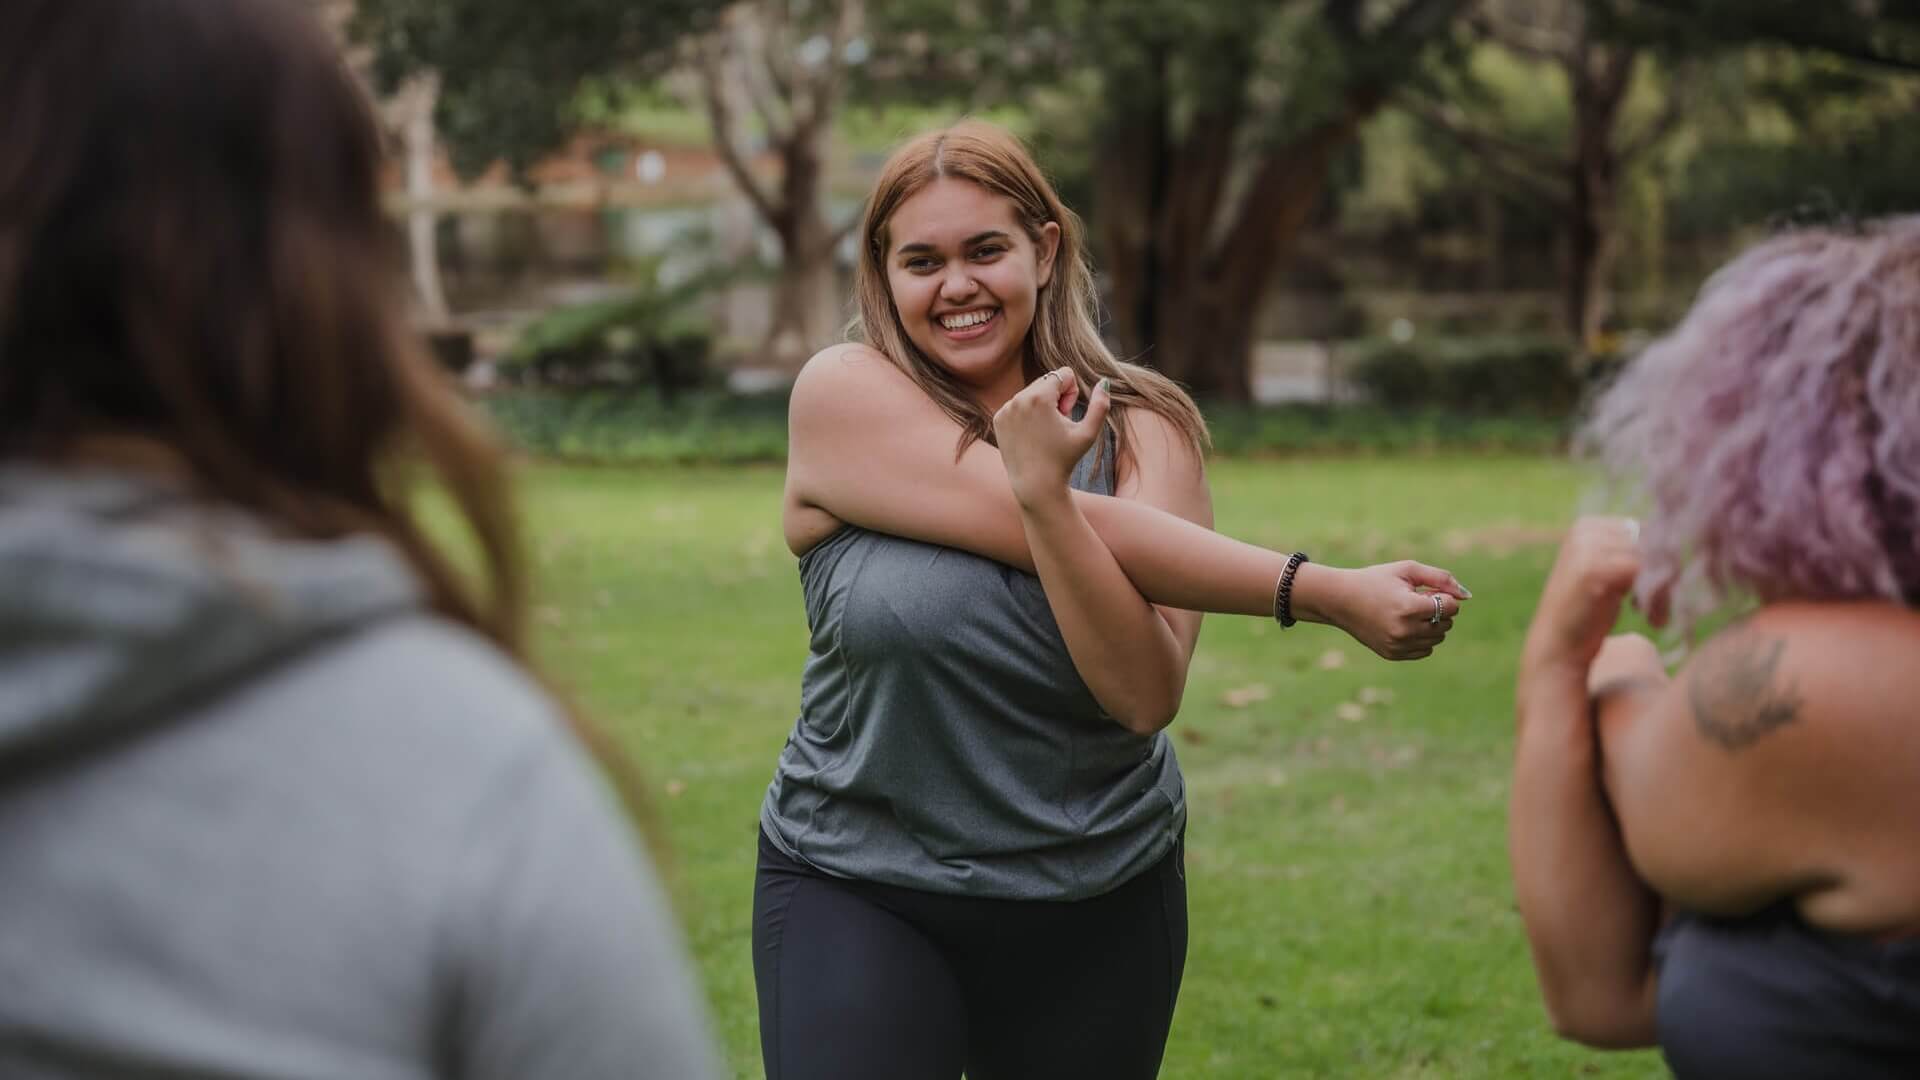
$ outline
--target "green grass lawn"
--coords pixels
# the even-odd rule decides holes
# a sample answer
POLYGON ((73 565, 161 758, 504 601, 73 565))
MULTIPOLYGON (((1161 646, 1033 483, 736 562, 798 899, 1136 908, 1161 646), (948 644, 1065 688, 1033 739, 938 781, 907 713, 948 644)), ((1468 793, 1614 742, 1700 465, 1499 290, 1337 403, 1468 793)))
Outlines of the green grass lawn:
MULTIPOLYGON (((1451 568, 1476 593, 1446 646, 1429 661, 1390 666, 1332 630, 1220 616, 1208 619, 1174 737, 1188 782, 1191 948, 1164 1077, 1664 1076, 1657 1056, 1593 1054, 1552 1038, 1536 997, 1506 868, 1504 833, 1514 657, 1561 527, 1580 503, 1581 474, 1564 463, 1534 457, 1216 461, 1212 472, 1221 531, 1346 566, 1410 555, 1451 568)), ((806 638, 795 563, 779 539, 777 467, 601 469, 542 466, 527 470, 525 491, 543 589, 539 620, 543 655, 647 775, 670 850, 674 886, 731 1070, 739 1077, 760 1077, 749 943, 756 810, 794 714, 806 638)))

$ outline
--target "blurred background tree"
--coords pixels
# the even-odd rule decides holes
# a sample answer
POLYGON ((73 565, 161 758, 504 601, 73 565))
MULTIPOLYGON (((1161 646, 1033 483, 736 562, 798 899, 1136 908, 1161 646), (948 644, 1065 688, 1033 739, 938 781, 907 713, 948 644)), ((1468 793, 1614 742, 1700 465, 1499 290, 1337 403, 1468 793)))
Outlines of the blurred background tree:
MULTIPOLYGON (((691 205, 729 190, 762 239, 753 246, 708 244, 716 258, 771 265, 772 281, 751 297, 753 336, 717 350, 723 368, 786 373, 835 334, 846 309, 847 233, 878 161, 899 139, 966 114, 990 116, 1027 136, 1073 206, 1088 219, 1112 343, 1215 401, 1337 398, 1376 338, 1411 356, 1506 356, 1487 370, 1557 352, 1563 360, 1617 356, 1682 308, 1699 274, 1755 230, 1811 218, 1859 217, 1911 209, 1920 136, 1908 122, 1920 85, 1920 0, 1862 0, 1821 6, 1774 0, 1097 0, 553 0, 536 8, 494 0, 360 0, 353 21, 373 78, 419 115, 424 97, 459 186, 509 168, 528 185, 535 216, 573 206, 532 177, 557 154, 668 147, 709 161, 719 187, 648 194, 610 165, 599 188, 605 230, 659 236, 616 216, 706 213, 691 205)), ((434 131, 395 122, 415 136, 404 175, 417 250, 422 208, 458 207, 428 182, 434 131)), ((627 261, 663 266, 659 240, 627 261)))

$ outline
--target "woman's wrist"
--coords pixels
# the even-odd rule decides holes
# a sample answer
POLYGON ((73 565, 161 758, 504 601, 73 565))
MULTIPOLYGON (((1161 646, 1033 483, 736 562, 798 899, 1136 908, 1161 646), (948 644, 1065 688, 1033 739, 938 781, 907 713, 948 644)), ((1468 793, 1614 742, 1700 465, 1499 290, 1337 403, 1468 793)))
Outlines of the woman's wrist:
POLYGON ((1296 568, 1290 591, 1291 616, 1297 621, 1341 626, 1340 613, 1343 609, 1346 570, 1305 560, 1296 568))
POLYGON ((1014 495, 1022 517, 1037 522, 1057 520, 1075 509, 1072 490, 1065 482, 1013 486, 1014 495))

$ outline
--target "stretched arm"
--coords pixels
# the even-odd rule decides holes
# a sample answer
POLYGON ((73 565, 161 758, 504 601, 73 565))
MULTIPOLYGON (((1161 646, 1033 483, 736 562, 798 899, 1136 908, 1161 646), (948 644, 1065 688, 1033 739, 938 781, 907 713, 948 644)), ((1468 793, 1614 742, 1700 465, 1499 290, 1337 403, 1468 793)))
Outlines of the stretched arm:
MULTIPOLYGON (((1068 480, 1074 466, 1100 438, 1111 402, 1104 388, 1095 388, 1082 421, 1067 419, 1080 395, 1069 369, 1051 378, 1040 379, 1000 409, 995 428, 1036 570, 1076 668, 1109 715, 1134 732, 1147 735, 1168 725, 1178 711, 1200 622, 1197 612, 1154 607, 1137 591, 1072 498, 1068 480), (1029 465, 1022 483, 1020 463, 1029 465)), ((1200 455, 1164 418, 1146 412, 1127 415, 1130 451, 1118 493, 1206 527, 1212 525, 1211 505, 1200 455)))
MULTIPOLYGON (((789 543, 802 551, 820 532, 805 526, 806 515, 824 513, 834 520, 972 552, 1030 571, 1037 567, 999 450, 976 442, 955 460, 956 424, 883 356, 861 346, 842 346, 822 352, 808 364, 793 389, 786 502, 789 543)), ((1224 537, 1208 528, 1135 500, 1075 492, 1071 499, 1139 594, 1159 605, 1191 610, 1268 616, 1286 555, 1224 537)), ((1293 612, 1304 621, 1335 624, 1383 655, 1404 659, 1427 654, 1467 593, 1449 573, 1415 563, 1405 562, 1352 571, 1310 562, 1302 567, 1293 589, 1293 612), (1439 628, 1428 623, 1434 605, 1416 588, 1430 587, 1448 596, 1439 628)))

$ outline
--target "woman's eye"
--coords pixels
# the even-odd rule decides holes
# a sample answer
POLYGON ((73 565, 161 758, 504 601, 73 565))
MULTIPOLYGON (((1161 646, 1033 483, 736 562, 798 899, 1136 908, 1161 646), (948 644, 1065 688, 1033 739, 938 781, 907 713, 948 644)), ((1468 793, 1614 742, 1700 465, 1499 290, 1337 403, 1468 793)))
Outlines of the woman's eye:
POLYGON ((925 272, 934 268, 937 264, 936 260, 926 257, 917 257, 906 261, 905 266, 909 271, 918 272, 925 272))
POLYGON ((1003 253, 1006 249, 1001 245, 994 244, 983 246, 974 250, 972 257, 977 260, 986 260, 1003 253))

